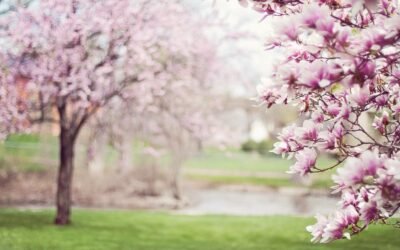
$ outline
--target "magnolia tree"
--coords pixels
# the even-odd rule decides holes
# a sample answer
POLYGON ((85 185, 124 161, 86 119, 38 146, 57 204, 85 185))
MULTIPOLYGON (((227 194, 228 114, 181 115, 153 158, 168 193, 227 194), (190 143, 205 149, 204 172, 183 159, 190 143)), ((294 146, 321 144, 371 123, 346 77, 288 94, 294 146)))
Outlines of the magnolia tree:
MULTIPOLYGON (((216 100, 210 100, 206 97, 214 96, 206 89, 200 89, 191 82, 185 87, 181 86, 177 88, 167 89, 165 93, 158 97, 154 104, 137 113, 128 108, 129 102, 119 103, 123 108, 115 109, 113 105, 109 105, 107 109, 100 112, 100 119, 90 127, 93 133, 105 136, 104 140, 110 143, 117 151, 119 155, 118 164, 115 165, 114 172, 126 176, 132 173, 132 177, 154 183, 155 178, 159 176, 160 184, 167 187, 164 191, 170 192, 175 199, 181 199, 180 174, 183 162, 192 154, 201 150, 203 143, 207 144, 220 145, 224 142, 224 126, 216 121, 217 107, 212 103, 216 100), (119 127, 111 122, 104 123, 102 117, 110 117, 119 121, 119 127), (142 146, 138 146, 133 154, 133 142, 144 142, 142 146), (144 178, 147 173, 152 173, 153 178, 144 178), (143 174, 135 176, 138 172, 143 174)), ((100 141, 90 141, 88 155, 90 159, 89 162, 95 174, 102 173, 102 166, 97 164, 105 157, 101 154, 104 144, 100 141)), ((177 87, 174 83, 170 85, 177 87)))
POLYGON ((337 173, 332 176, 334 183, 334 192, 341 194, 340 205, 335 213, 329 216, 318 215, 316 224, 306 228, 313 236, 313 242, 327 242, 338 239, 347 238, 364 230, 372 223, 380 222, 391 224, 387 219, 395 215, 400 206, 400 73, 400 19, 397 1, 381 0, 360 1, 352 0, 316 0, 302 1, 296 0, 280 1, 257 0, 253 1, 239 1, 244 5, 252 4, 255 9, 272 18, 274 32, 266 43, 267 48, 283 54, 285 58, 259 89, 260 98, 267 107, 277 104, 295 104, 302 112, 303 123, 286 127, 281 133, 273 151, 284 156, 294 157, 296 161, 288 172, 305 176, 311 173, 318 173, 337 168, 337 173), (321 168, 318 163, 318 156, 325 152, 338 154, 338 161, 333 166, 321 168), (373 117, 373 121, 368 120, 368 116, 373 117))
MULTIPOLYGON (((1 48, 2 59, 0 103, 7 102, 0 112, 7 115, 1 117, 2 132, 15 131, 15 121, 24 114, 29 124, 48 121, 58 123, 60 128, 60 161, 57 190, 57 215, 54 223, 62 225, 70 223, 71 185, 74 162, 74 145, 81 129, 100 108, 117 98, 124 99, 130 98, 136 101, 133 104, 138 106, 152 98, 154 93, 146 90, 151 88, 157 90, 159 83, 158 79, 166 77, 165 68, 175 64, 171 60, 167 65, 165 59, 173 55, 177 58, 176 65, 180 65, 182 61, 189 63, 192 58, 187 56, 192 47, 186 35, 195 33, 196 27, 181 29, 177 23, 188 21, 188 15, 181 5, 175 1, 83 0, 68 1, 60 0, 42 0, 27 8, 17 6, 9 13, 1 17, 1 37, 8 45, 1 48), (16 95, 9 96, 5 91, 16 95)), ((177 71, 175 77, 179 78, 184 72, 177 71)))
POLYGON ((14 85, 9 83, 7 78, 0 78, 0 135, 0 139, 4 139, 7 134, 15 132, 26 128, 27 124, 25 117, 24 106, 19 95, 18 88, 14 85))
MULTIPOLYGON (((149 146, 142 150, 146 153, 144 158, 154 157, 156 163, 158 158, 164 154, 170 156, 163 163, 168 162, 168 168, 163 168, 164 172, 163 180, 167 180, 173 196, 177 199, 181 199, 180 180, 180 172, 182 164, 187 157, 199 149, 203 143, 220 145, 227 141, 227 126, 217 119, 222 109, 221 97, 225 94, 217 91, 214 87, 216 85, 223 86, 229 82, 223 73, 227 72, 226 61, 222 62, 217 39, 210 40, 206 32, 211 27, 221 29, 221 34, 226 27, 219 22, 204 22, 192 14, 189 20, 183 20, 175 25, 182 29, 186 26, 197 27, 197 35, 183 34, 179 38, 187 40, 191 46, 185 49, 186 56, 182 56, 171 54, 165 57, 165 68, 163 77, 158 77, 158 86, 136 86, 141 89, 134 93, 140 93, 140 97, 131 96, 123 101, 117 100, 97 114, 93 120, 91 131, 96 138, 98 134, 105 135, 119 154, 119 161, 117 165, 119 172, 125 175, 133 170, 132 141, 144 141, 149 146), (136 99, 146 95, 147 98, 138 105, 136 99), (145 91, 152 94, 142 95, 145 91), (101 119, 106 116, 111 119, 101 119), (113 120, 119 120, 117 125, 113 120)), ((90 140, 89 155, 93 163, 93 168, 96 172, 102 168, 98 165, 102 146, 94 140, 90 140)), ((146 170, 154 172, 154 165, 146 170)), ((233 70, 229 68, 231 75, 233 70)), ((220 38, 225 40, 226 36, 220 38)), ((136 163, 141 161, 135 160, 136 163)))

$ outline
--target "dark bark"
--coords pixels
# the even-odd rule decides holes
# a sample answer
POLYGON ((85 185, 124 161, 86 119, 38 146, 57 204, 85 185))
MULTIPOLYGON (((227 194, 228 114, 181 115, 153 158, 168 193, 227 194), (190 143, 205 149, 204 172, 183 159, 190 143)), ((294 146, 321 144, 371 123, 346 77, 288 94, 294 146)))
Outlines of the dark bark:
POLYGON ((74 143, 75 139, 67 129, 61 127, 60 138, 59 136, 60 144, 60 163, 58 175, 56 203, 57 207, 57 214, 55 220, 55 224, 60 225, 65 225, 70 223, 71 199, 71 191, 72 181, 74 162, 74 143))
POLYGON ((178 200, 182 200, 180 199, 182 198, 181 193, 180 180, 178 176, 175 176, 173 181, 172 182, 172 192, 174 199, 178 200))
POLYGON ((172 193, 173 197, 177 200, 181 200, 182 199, 181 190, 180 180, 181 176, 181 170, 182 160, 178 158, 181 156, 175 155, 175 159, 173 161, 172 170, 172 174, 171 185, 172 193))
POLYGON ((76 130, 68 120, 66 107, 67 106, 63 105, 58 108, 60 119, 60 128, 59 143, 60 147, 59 152, 59 167, 57 185, 56 203, 57 211, 56 217, 54 223, 58 225, 66 225, 70 223, 71 205, 71 197, 72 181, 74 165, 74 145, 76 140, 77 134, 76 130))

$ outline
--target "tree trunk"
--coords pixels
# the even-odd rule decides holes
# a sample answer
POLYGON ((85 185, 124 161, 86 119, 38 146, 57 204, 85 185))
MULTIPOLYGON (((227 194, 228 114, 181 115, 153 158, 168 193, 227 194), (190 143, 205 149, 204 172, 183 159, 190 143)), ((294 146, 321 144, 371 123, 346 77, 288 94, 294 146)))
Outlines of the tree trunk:
POLYGON ((177 200, 181 200, 182 197, 181 192, 180 177, 181 179, 181 170, 182 160, 179 158, 182 157, 176 154, 177 155, 173 156, 175 159, 172 163, 172 176, 171 183, 172 193, 173 197, 177 200))
POLYGON ((181 191, 180 178, 179 174, 174 174, 172 184, 172 192, 174 199, 179 200, 183 199, 182 198, 181 191))
POLYGON ((55 224, 60 225, 66 225, 70 223, 71 197, 71 191, 73 170, 74 158, 74 149, 75 137, 68 128, 61 126, 60 136, 59 137, 60 149, 59 153, 60 159, 57 186, 57 197, 56 195, 57 214, 55 220, 55 224))

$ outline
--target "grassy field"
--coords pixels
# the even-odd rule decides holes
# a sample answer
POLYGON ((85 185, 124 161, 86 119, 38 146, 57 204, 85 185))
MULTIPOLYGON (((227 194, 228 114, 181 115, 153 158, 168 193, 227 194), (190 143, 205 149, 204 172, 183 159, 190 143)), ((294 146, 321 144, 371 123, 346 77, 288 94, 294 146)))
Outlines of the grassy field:
MULTIPOLYGON (((0 142, 0 170, 4 170, 11 169, 28 172, 36 172, 45 170, 51 168, 56 168, 58 165, 58 160, 59 148, 57 136, 32 134, 12 134, 4 141, 0 142)), ((76 159, 75 162, 77 167, 85 167, 87 150, 84 144, 77 144, 75 147, 75 155, 76 159)), ((110 147, 106 149, 107 158, 105 156, 105 161, 111 165, 113 165, 118 157, 115 150, 110 147)))
MULTIPOLYGON (((193 173, 189 172, 186 177, 191 179, 205 181, 210 183, 219 185, 228 184, 246 184, 262 186, 276 187, 291 186, 303 186, 300 182, 295 183, 290 179, 290 175, 285 175, 285 173, 293 162, 293 160, 282 159, 278 156, 270 154, 264 156, 257 154, 251 154, 243 152, 239 150, 232 149, 226 152, 209 149, 202 153, 188 160, 185 165, 187 169, 219 170, 218 175, 212 175, 193 173), (248 174, 243 176, 237 175, 232 175, 232 171, 241 171, 248 174), (258 176, 257 173, 272 173, 271 177, 268 177, 268 174, 263 176, 258 176), (275 174, 281 174, 282 177, 279 177, 275 174)), ((312 176, 313 180, 310 185, 311 188, 328 188, 334 185, 329 177, 332 172, 324 173, 312 176)), ((333 159, 322 155, 317 165, 322 168, 327 167, 333 164, 333 159)))
MULTIPOLYGON (((57 137, 32 134, 18 134, 10 136, 5 142, 0 144, 0 166, 13 165, 20 168, 29 170, 40 169, 57 164, 58 150, 57 137)), ((294 162, 283 159, 278 156, 271 154, 264 156, 254 153, 246 153, 238 149, 233 148, 225 151, 209 148, 203 152, 190 158, 184 165, 190 168, 233 170, 283 172, 294 162)), ((319 162, 321 167, 329 165, 333 161, 326 157, 322 157, 319 162)), ((77 144, 76 149, 78 156, 84 155, 85 151, 84 145, 77 144)), ((138 154, 138 143, 134 143, 132 147, 132 154, 138 154)), ((116 158, 115 153, 110 150, 107 154, 108 158, 116 158)))
POLYGON ((291 163, 291 161, 287 161, 277 156, 270 155, 268 156, 262 156, 258 154, 254 154, 242 152, 238 150, 222 151, 208 150, 203 153, 189 159, 185 165, 186 167, 193 168, 206 168, 230 170, 260 171, 282 171, 286 169, 291 163))
POLYGON ((254 185, 256 186, 279 187, 306 187, 315 188, 328 189, 334 185, 331 179, 327 177, 317 177, 308 185, 303 184, 298 182, 295 182, 290 179, 290 175, 287 176, 287 178, 275 177, 269 177, 247 176, 236 176, 227 174, 225 175, 215 175, 193 174, 188 174, 184 177, 186 177, 193 180, 204 181, 211 184, 216 185, 242 184, 254 185))
POLYGON ((0 169, 8 169, 12 168, 21 170, 22 171, 39 171, 44 169, 47 167, 57 164, 57 154, 58 150, 55 138, 47 137, 49 138, 42 138, 34 134, 30 135, 20 134, 22 135, 15 134, 17 135, 11 135, 4 141, 0 143, 0 169))
MULTIPOLYGON (((294 160, 287 160, 271 153, 264 156, 256 153, 249 153, 243 152, 237 149, 231 149, 227 151, 220 151, 213 149, 207 149, 202 153, 189 159, 185 164, 186 167, 191 168, 207 168, 229 170, 259 171, 280 172, 284 172, 288 170, 289 166, 293 164, 294 160)), ((329 166, 333 163, 333 160, 323 155, 318 162, 318 166, 322 168, 329 166)))
POLYGON ((73 225, 62 228, 52 225, 53 211, 24 212, 8 209, 0 209, 0 250, 7 250, 64 250, 110 250, 114 249, 123 250, 228 250, 232 249, 245 250, 255 249, 274 250, 290 249, 297 250, 331 249, 384 250, 399 249, 400 242, 399 231, 388 226, 372 226, 363 234, 355 237, 349 241, 342 241, 329 244, 313 244, 309 242, 310 237, 304 230, 305 226, 313 222, 314 219, 276 216, 272 217, 240 217, 218 216, 202 216, 196 217, 147 212, 111 211, 97 211, 75 210, 73 214, 73 225))
MULTIPOLYGON (((286 160, 272 154, 268 154, 264 156, 254 153, 246 153, 237 149, 230 149, 225 151, 209 148, 203 152, 190 158, 184 165, 187 170, 195 169, 207 170, 202 174, 190 172, 185 175, 186 178, 208 182, 212 184, 222 185, 227 184, 244 184, 268 186, 272 187, 293 186, 301 186, 301 184, 292 182, 289 175, 284 175, 293 161, 286 160), (280 173, 281 178, 274 175, 257 176, 258 172, 275 173, 280 173), (219 171, 219 175, 204 174, 209 170, 215 170, 219 171), (232 171, 241 171, 247 174, 243 176, 232 174, 232 171)), ((12 168, 22 171, 40 171, 57 167, 58 149, 56 137, 31 134, 32 135, 11 135, 5 142, 0 144, 0 171, 6 169, 12 168)), ((328 174, 319 174, 312 183, 310 187, 323 188, 328 188, 333 185, 328 174)), ((86 167, 85 164, 86 151, 83 145, 76 145, 76 167, 86 167)), ((113 166, 118 157, 115 150, 107 148, 107 156, 103 158, 108 166, 113 166)), ((321 157, 319 164, 320 167, 329 166, 333 161, 327 157, 321 157)), ((136 142, 132 149, 133 159, 138 161, 138 146, 136 142)), ((162 161, 167 161, 167 157, 162 161)), ((140 161, 135 163, 140 165, 140 161)))

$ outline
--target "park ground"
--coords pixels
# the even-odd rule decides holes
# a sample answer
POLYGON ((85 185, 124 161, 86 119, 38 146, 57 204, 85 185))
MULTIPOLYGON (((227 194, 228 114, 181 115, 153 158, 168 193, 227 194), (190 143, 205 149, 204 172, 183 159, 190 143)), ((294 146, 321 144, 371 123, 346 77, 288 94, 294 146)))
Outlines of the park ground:
POLYGON ((103 211, 75 210, 73 216, 73 224, 66 227, 58 227, 52 224, 54 212, 50 210, 30 211, 24 211, 13 209, 0 209, 0 249, 9 250, 47 249, 52 250, 114 250, 158 250, 226 250, 230 249, 247 250, 280 250, 284 249, 303 250, 324 249, 369 250, 392 250, 399 249, 400 241, 399 232, 389 226, 371 226, 364 234, 356 236, 349 240, 324 244, 316 244, 310 243, 310 236, 304 229, 306 225, 312 223, 314 219, 306 218, 282 216, 267 217, 199 216, 174 215, 159 212, 103 211))
MULTIPOLYGON (((0 173, 9 173, 7 166, 13 165, 18 167, 12 170, 10 176, 0 176, 0 186, 2 206, 0 210, 0 250, 61 250, 65 249, 100 250, 124 249, 143 250, 223 250, 236 249, 240 250, 261 249, 269 250, 278 249, 310 250, 317 249, 343 249, 384 250, 399 249, 400 241, 400 231, 392 226, 374 225, 369 227, 366 232, 351 239, 327 244, 314 244, 310 242, 311 236, 305 231, 305 227, 316 222, 311 216, 316 213, 311 209, 321 204, 325 208, 324 213, 334 209, 331 197, 316 198, 311 191, 319 190, 318 194, 329 194, 329 188, 332 184, 327 173, 312 181, 293 180, 285 174, 290 162, 271 155, 264 156, 246 153, 232 149, 224 151, 208 149, 186 161, 183 173, 184 182, 189 184, 190 190, 184 189, 184 195, 196 197, 196 191, 205 202, 192 207, 168 208, 155 208, 144 210, 138 210, 136 200, 144 200, 143 196, 132 196, 136 199, 133 206, 123 206, 122 201, 127 201, 127 196, 119 196, 114 191, 106 195, 113 198, 112 203, 105 204, 106 209, 98 209, 96 203, 90 205, 90 209, 75 208, 73 211, 72 224, 66 227, 58 227, 51 224, 55 213, 52 208, 53 190, 47 185, 53 185, 57 154, 56 144, 48 146, 37 141, 21 141, 17 138, 0 146, 0 173), (298 194, 289 192, 283 195, 277 191, 284 189, 295 190, 306 190, 305 196, 298 200, 289 198, 298 194), (299 200, 310 201, 305 211, 298 211, 289 207, 298 208, 299 200), (12 198, 18 196, 18 203, 13 203, 12 198), (258 211, 257 207, 269 208, 258 211), (286 203, 277 206, 283 199, 286 203), (11 190, 17 194, 10 195, 11 190), (228 203, 220 203, 222 199, 228 203), (271 197, 276 201, 271 203, 271 197)), ((320 164, 329 164, 330 158, 323 158, 320 164)), ((75 185, 79 186, 79 171, 75 185)), ((83 194, 75 193, 76 197, 83 194)))

